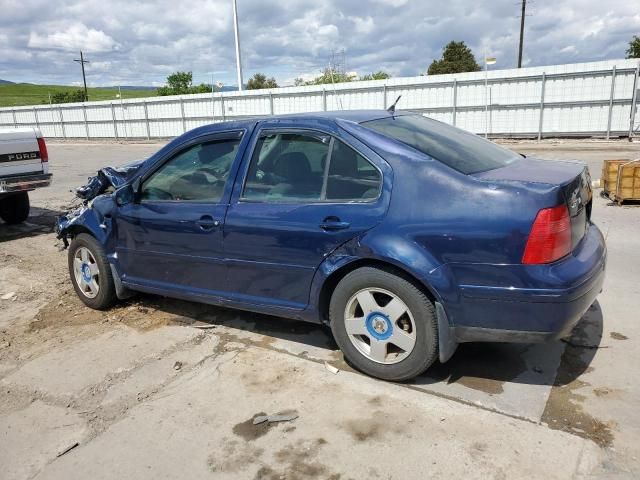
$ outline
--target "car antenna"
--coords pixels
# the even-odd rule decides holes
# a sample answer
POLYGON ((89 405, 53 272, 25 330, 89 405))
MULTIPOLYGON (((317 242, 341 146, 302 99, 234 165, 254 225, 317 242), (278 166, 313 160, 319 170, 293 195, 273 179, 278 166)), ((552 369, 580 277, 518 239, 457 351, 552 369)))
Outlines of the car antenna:
POLYGON ((391 115, 395 114, 396 105, 399 101, 402 96, 403 95, 399 95, 395 101, 391 106, 387 108, 387 110, 391 115))

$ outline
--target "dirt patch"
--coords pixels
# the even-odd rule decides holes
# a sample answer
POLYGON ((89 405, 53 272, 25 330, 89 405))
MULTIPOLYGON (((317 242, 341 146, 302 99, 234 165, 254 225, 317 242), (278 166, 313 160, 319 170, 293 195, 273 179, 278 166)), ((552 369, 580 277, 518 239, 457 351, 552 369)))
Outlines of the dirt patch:
POLYGON ((605 387, 600 387, 593 389, 593 393, 597 396, 599 397, 603 397, 609 395, 612 391, 609 389, 605 387))
POLYGON ((628 338, 628 337, 618 332, 611 332, 610 335, 611 338, 617 340, 627 340, 628 338))
POLYGON ((238 472, 247 469, 259 461, 264 452, 263 448, 257 448, 245 442, 241 443, 236 440, 231 440, 225 437, 221 451, 217 451, 209 456, 207 462, 211 471, 216 472, 238 472))
POLYGON ((329 467, 318 461, 316 458, 323 446, 327 444, 326 440, 321 438, 310 441, 300 441, 276 452, 275 457, 276 461, 280 464, 280 468, 276 468, 268 466, 263 466, 258 472, 255 478, 263 480, 298 479, 315 479, 319 478, 333 480, 339 480, 342 475, 330 471, 329 467))
POLYGON ((374 411, 371 417, 350 420, 339 426, 348 432, 356 442, 365 442, 381 440, 389 434, 401 434, 402 430, 398 427, 399 423, 389 418, 389 416, 382 411, 374 411))
MULTIPOLYGON (((246 421, 237 424, 232 428, 233 433, 241 437, 247 441, 252 441, 265 435, 272 428, 281 424, 285 425, 289 422, 271 422, 267 421, 257 424, 253 423, 255 418, 257 417, 266 415, 266 413, 260 412, 255 414, 254 414, 252 418, 246 421)), ((287 410, 278 413, 283 415, 292 414, 297 414, 296 410, 287 410)))
POLYGON ((561 360, 561 364, 559 369, 542 417, 542 421, 547 424, 550 428, 565 431, 593 441, 602 447, 610 446, 614 439, 613 431, 616 425, 613 421, 606 422, 595 418, 585 411, 582 404, 586 397, 578 392, 582 389, 588 387, 588 383, 578 378, 582 373, 588 373, 591 369, 585 366, 584 349, 567 344, 561 360))
POLYGON ((252 441, 265 435, 269 429, 276 425, 265 422, 255 425, 253 423, 254 417, 266 415, 265 411, 257 413, 251 418, 243 422, 241 422, 235 425, 232 430, 234 434, 241 437, 247 441, 252 441))

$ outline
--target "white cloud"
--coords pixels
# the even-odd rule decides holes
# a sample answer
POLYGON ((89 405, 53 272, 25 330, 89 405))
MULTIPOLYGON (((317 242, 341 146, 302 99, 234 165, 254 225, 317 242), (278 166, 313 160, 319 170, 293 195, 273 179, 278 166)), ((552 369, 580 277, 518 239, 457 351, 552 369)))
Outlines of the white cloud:
MULTIPOLYGON (((120 84, 133 85, 163 84, 168 73, 178 70, 192 70, 196 81, 209 81, 212 72, 217 72, 214 79, 229 85, 235 84, 235 59, 231 4, 228 0, 112 0, 2 0, 0 19, 0 78, 16 81, 69 84, 78 80, 79 68, 72 63, 81 48, 91 62, 87 67, 87 79, 90 85, 120 84)), ((519 6, 515 0, 413 0, 353 0, 238 0, 243 62, 246 79, 258 71, 274 77, 283 84, 297 77, 314 78, 325 67, 332 52, 344 48, 347 54, 347 69, 364 74, 382 69, 394 75, 416 75, 424 72, 433 59, 440 57, 444 45, 452 40, 465 40, 480 62, 485 49, 498 59, 497 68, 511 68, 516 64, 519 32, 519 6)), ((623 58, 629 39, 640 31, 640 11, 629 7, 628 0, 564 0, 560 2, 531 2, 526 20, 524 59, 526 66, 623 58)))
POLYGON ((375 3, 378 3, 391 6, 394 7, 398 7, 402 6, 406 4, 408 0, 374 0, 375 3))
POLYGON ((27 47, 32 48, 46 49, 59 48, 69 50, 81 50, 89 52, 102 52, 116 49, 118 45, 115 40, 102 31, 90 28, 81 23, 76 23, 67 27, 63 30, 59 30, 45 34, 41 34, 37 32, 31 31, 27 47))

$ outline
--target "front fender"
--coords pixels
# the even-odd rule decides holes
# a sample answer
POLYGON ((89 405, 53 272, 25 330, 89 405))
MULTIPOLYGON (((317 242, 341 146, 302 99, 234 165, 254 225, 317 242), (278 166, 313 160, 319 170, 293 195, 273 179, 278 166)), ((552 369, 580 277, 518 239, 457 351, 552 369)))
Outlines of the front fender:
POLYGON ((90 204, 85 205, 57 218, 55 228, 56 233, 58 238, 63 240, 65 248, 69 246, 69 238, 72 238, 80 233, 88 233, 95 237, 105 248, 107 252, 111 250, 109 246, 113 223, 111 214, 114 207, 114 203, 110 195, 104 195, 95 198, 90 204))

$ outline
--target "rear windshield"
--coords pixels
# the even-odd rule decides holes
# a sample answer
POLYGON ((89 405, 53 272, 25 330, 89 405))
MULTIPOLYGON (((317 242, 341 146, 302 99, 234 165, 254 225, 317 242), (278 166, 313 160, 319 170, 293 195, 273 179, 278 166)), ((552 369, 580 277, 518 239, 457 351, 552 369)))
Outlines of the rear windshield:
POLYGON ((477 173, 502 167, 519 159, 519 155, 492 142, 471 133, 425 117, 420 115, 403 115, 363 122, 361 125, 404 143, 465 174, 477 173))

